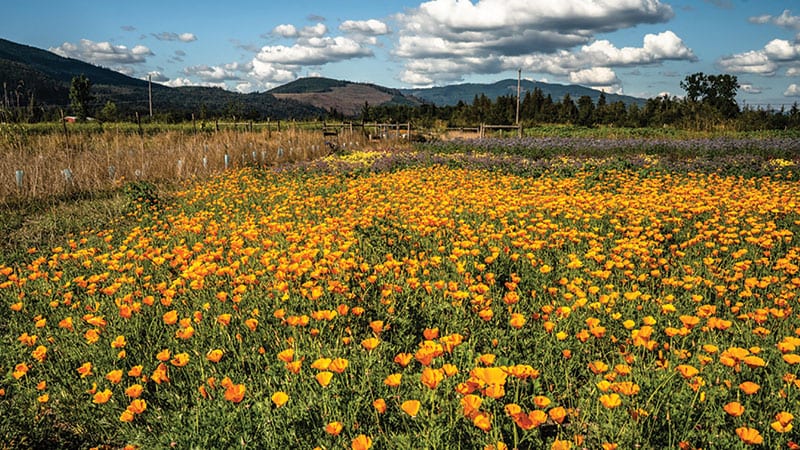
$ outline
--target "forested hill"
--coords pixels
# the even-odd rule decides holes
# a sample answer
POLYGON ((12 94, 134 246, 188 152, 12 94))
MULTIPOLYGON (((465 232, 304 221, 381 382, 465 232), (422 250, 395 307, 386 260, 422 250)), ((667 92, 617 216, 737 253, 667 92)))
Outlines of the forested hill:
MULTIPOLYGON (((3 90, 0 106, 28 108, 33 115, 54 114, 54 110, 68 111, 70 82, 74 76, 85 75, 92 82, 92 92, 95 98, 94 110, 98 110, 108 102, 113 102, 119 115, 125 117, 137 112, 141 114, 149 113, 148 82, 127 76, 118 72, 69 58, 65 58, 48 51, 0 39, 0 86, 3 90)), ((172 119, 185 119, 194 114, 198 117, 205 116, 234 116, 244 119, 273 119, 318 117, 325 114, 324 110, 309 104, 287 99, 279 99, 268 93, 242 94, 211 87, 184 87, 174 88, 152 83, 154 113, 161 117, 172 119)))

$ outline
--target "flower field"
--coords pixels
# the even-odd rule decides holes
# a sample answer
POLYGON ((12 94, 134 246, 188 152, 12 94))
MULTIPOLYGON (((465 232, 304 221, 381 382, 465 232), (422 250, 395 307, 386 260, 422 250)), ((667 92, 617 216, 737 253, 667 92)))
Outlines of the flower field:
POLYGON ((800 448, 793 415, 800 414, 800 322, 797 309, 800 286, 800 196, 796 160, 746 160, 758 173, 717 170, 721 160, 707 159, 709 170, 651 155, 533 159, 510 155, 419 151, 355 153, 277 169, 239 168, 187 187, 161 203, 139 202, 131 216, 102 230, 66 237, 61 248, 30 250, 30 263, 0 265, 0 440, 6 448, 41 446, 120 448, 498 448, 800 448))

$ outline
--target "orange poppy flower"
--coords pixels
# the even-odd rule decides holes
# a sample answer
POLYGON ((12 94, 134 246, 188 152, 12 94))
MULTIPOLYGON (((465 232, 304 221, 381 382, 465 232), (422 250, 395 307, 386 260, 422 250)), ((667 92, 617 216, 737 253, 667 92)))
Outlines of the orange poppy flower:
POLYGON ((752 428, 746 427, 740 427, 735 430, 740 439, 747 444, 754 445, 758 445, 763 443, 763 438, 758 430, 752 428))
POLYGON ((224 392, 225 399, 234 403, 238 403, 242 401, 247 388, 242 384, 230 384, 226 389, 225 394, 224 392))
POLYGON ((372 402, 372 404, 375 410, 380 414, 382 414, 386 412, 387 406, 385 400, 381 398, 378 398, 372 402))
POLYGON ((400 353, 395 356, 395 357, 393 361, 403 367, 406 367, 411 361, 413 357, 413 355, 409 353, 400 353))
POLYGON ((568 450, 572 448, 572 445, 570 441, 556 439, 552 444, 550 448, 550 450, 568 450))
POLYGON ((351 450, 368 450, 372 445, 372 439, 369 437, 362 434, 353 439, 351 443, 351 450))
POLYGON ((133 367, 128 371, 128 376, 131 377, 140 377, 144 366, 138 365, 133 367))
POLYGON ((401 409, 407 414, 412 417, 414 417, 418 414, 421 404, 419 400, 405 400, 401 405, 401 409))
POLYGON ((605 372, 609 369, 608 365, 601 361, 597 360, 590 363, 589 362, 588 368, 595 374, 600 374, 605 372))
POLYGON ((723 406, 726 413, 734 417, 738 417, 744 413, 744 408, 739 402, 730 402, 723 406))
POLYGON ((224 354, 222 350, 218 349, 214 349, 210 351, 209 351, 206 356, 207 360, 214 363, 218 363, 221 359, 223 355, 224 354))
POLYGON ((609 409, 615 408, 621 405, 621 397, 615 393, 610 394, 605 394, 600 396, 599 400, 601 404, 605 407, 609 409))
POLYGON ((332 359, 328 358, 318 358, 311 364, 311 368, 323 371, 328 370, 332 362, 332 359))
POLYGON ((293 361, 295 352, 294 350, 290 348, 291 349, 286 349, 282 351, 277 354, 278 359, 286 363, 289 363, 293 361))
POLYGON ((331 363, 328 369, 336 373, 342 373, 345 371, 349 364, 348 360, 343 358, 336 358, 331 361, 331 363))
POLYGON ((341 432, 343 429, 343 424, 340 422, 331 422, 325 425, 325 432, 330 435, 334 436, 338 436, 341 432))
POLYGON ((107 402, 108 402, 112 395, 112 391, 108 390, 110 389, 105 389, 105 390, 98 392, 93 395, 93 403, 98 404, 103 404, 107 402))
POLYGON ((174 358, 169 362, 173 365, 177 367, 183 367, 187 365, 189 361, 189 357, 188 353, 182 353, 174 355, 174 358))
POLYGON ((394 373, 387 376, 384 380, 384 384, 391 387, 396 387, 400 385, 402 377, 402 374, 398 373, 394 373))
POLYGON ((32 354, 31 354, 34 359, 39 362, 43 362, 45 360, 47 353, 47 347, 40 345, 34 350, 33 350, 32 354))
POLYGON ((750 395, 751 395, 757 392, 760 388, 761 387, 757 384, 749 381, 747 381, 740 384, 739 387, 745 394, 750 395))
POLYGON ((91 375, 92 373, 92 364, 91 362, 87 362, 83 364, 77 369, 77 372, 81 375, 81 379, 91 375))
POLYGON ((120 421, 125 422, 131 422, 133 421, 135 416, 133 412, 127 409, 121 413, 121 414, 119 418, 120 421))
POLYGON ((698 369, 690 365, 681 364, 683 365, 677 365, 676 369, 686 380, 693 377, 699 373, 698 369))
POLYGON ((492 425, 492 419, 491 415, 485 412, 478 411, 474 416, 472 420, 474 425, 478 428, 485 432, 491 431, 492 425))
POLYGON ((535 396, 533 400, 535 405, 539 408, 543 409, 550 405, 551 401, 548 397, 544 396, 535 396))
POLYGON ((435 389, 438 385, 444 378, 444 372, 440 369, 432 369, 428 367, 425 367, 421 375, 421 382, 430 389, 435 389))
POLYGON ((141 414, 145 411, 147 406, 145 400, 139 399, 133 399, 127 408, 127 410, 135 414, 141 414))
MULTIPOLYGON (((566 409, 560 406, 551 409, 548 413, 549 417, 555 422, 559 424, 563 422, 566 417, 567 413, 566 409)), ((611 394, 614 395, 616 394, 611 394)))
POLYGON ((165 362, 169 360, 171 355, 170 351, 167 349, 165 349, 161 351, 156 355, 156 359, 162 362, 165 362))
POLYGON ((472 394, 468 394, 463 397, 460 401, 463 409, 463 413, 465 417, 470 417, 479 410, 482 401, 482 397, 472 394))
POLYGON ((271 397, 272 402, 278 407, 280 407, 284 405, 289 399, 289 397, 285 392, 281 391, 276 391, 271 397))
POLYGON ((143 391, 143 387, 139 384, 134 384, 125 389, 125 394, 129 397, 133 398, 137 398, 141 395, 143 391))
POLYGON ((177 311, 173 310, 172 310, 163 314, 162 319, 165 324, 170 325, 177 323, 178 319, 177 311))
POLYGON ((116 369, 118 370, 113 370, 107 374, 106 374, 105 378, 110 382, 113 384, 116 384, 120 382, 123 374, 123 371, 120 369, 116 369))
POLYGON ((791 365, 800 364, 800 355, 799 355, 792 353, 788 353, 783 355, 782 354, 782 358, 787 364, 791 365))
POLYGON ((333 373, 328 371, 324 371, 317 373, 315 376, 316 381, 323 387, 327 387, 330 383, 332 379, 333 375, 333 373))
POLYGON ((380 341, 378 338, 373 337, 365 339, 361 342, 361 346, 365 349, 369 351, 370 351, 374 349, 379 345, 380 341))

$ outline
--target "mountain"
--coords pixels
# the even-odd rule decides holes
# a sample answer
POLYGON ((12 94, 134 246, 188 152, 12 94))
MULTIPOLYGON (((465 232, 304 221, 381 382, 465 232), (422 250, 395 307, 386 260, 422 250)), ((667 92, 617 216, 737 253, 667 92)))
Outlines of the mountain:
POLYGON ((273 89, 267 92, 280 99, 290 99, 309 104, 329 111, 334 110, 349 116, 359 115, 366 102, 371 106, 392 105, 402 105, 417 106, 424 103, 418 99, 404 95, 400 90, 367 83, 357 83, 318 77, 310 77, 300 79, 273 89))
MULTIPOLYGON (((54 109, 68 109, 70 84, 74 76, 85 75, 90 79, 97 110, 108 101, 114 102, 120 114, 126 116, 137 112, 142 115, 149 113, 148 82, 127 76, 118 72, 69 58, 65 58, 48 51, 0 39, 0 86, 3 90, 0 106, 28 106, 32 102, 51 111, 51 115, 55 115, 54 109)), ((318 117, 324 115, 325 111, 310 104, 287 99, 279 99, 269 93, 258 93, 242 94, 217 88, 205 87, 182 87, 174 88, 153 82, 152 89, 154 113, 174 119, 184 119, 196 114, 199 118, 205 114, 210 116, 231 115, 244 119, 277 119, 318 117)))
MULTIPOLYGON (((494 100, 500 96, 517 96, 517 79, 507 79, 491 84, 480 84, 470 83, 428 88, 408 89, 400 89, 403 94, 412 96, 440 106, 455 105, 460 101, 471 105, 475 96, 486 95, 489 99, 494 100)), ((577 85, 565 85, 526 80, 521 80, 522 97, 528 91, 532 92, 536 88, 541 89, 544 96, 550 95, 554 102, 559 102, 568 92, 574 101, 584 95, 588 95, 596 103, 601 91, 577 85)), ((606 93, 606 102, 611 103, 621 101, 627 105, 635 103, 640 106, 644 105, 647 100, 630 96, 606 93)))

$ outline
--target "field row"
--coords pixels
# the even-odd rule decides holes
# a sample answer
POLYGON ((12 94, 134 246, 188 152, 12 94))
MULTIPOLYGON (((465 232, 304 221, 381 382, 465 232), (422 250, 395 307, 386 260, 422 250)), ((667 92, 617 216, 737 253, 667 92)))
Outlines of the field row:
POLYGON ((418 156, 360 153, 281 171, 247 168, 228 171, 156 205, 140 203, 134 227, 121 223, 73 237, 56 249, 31 249, 31 263, 24 267, 0 266, 0 371, 0 410, 0 437, 11 446, 75 444, 152 447, 454 448, 741 448, 762 443, 768 448, 795 448, 793 422, 800 398, 800 334, 796 313, 800 259, 800 186, 785 179, 605 166, 603 172, 573 164, 568 171, 545 166, 533 177, 473 165, 474 155, 447 156, 438 164, 411 164, 418 156), (404 161, 381 170, 376 164, 382 157, 404 161))

